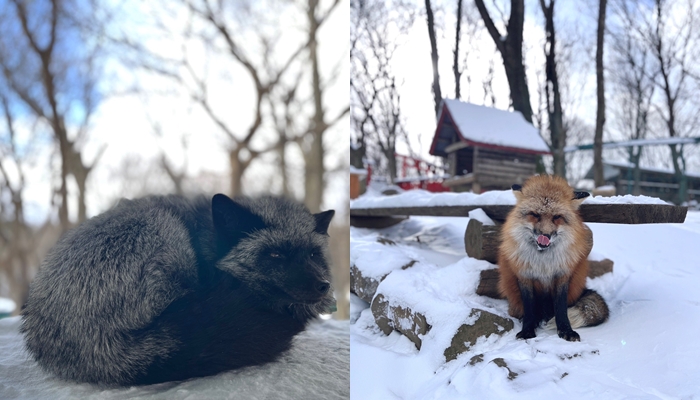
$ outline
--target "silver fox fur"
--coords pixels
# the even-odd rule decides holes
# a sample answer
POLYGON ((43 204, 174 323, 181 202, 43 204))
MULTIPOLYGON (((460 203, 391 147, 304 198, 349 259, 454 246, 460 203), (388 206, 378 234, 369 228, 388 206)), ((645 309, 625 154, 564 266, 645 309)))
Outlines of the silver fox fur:
POLYGON ((230 369, 272 361, 289 348, 293 336, 304 329, 306 323, 334 303, 330 282, 327 228, 334 211, 312 214, 301 204, 275 197, 230 199, 222 194, 212 199, 203 197, 156 196, 135 200, 123 200, 114 208, 65 233, 46 257, 33 283, 23 313, 22 327, 28 351, 45 370, 67 380, 117 385, 144 384, 209 375, 230 369))

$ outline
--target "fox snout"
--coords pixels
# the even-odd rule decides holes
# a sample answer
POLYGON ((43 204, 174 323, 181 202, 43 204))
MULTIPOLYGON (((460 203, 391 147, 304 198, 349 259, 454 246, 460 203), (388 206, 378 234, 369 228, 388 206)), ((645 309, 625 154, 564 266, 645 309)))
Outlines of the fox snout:
POLYGON ((555 231, 551 233, 543 233, 541 232, 536 229, 533 231, 536 237, 536 241, 538 248, 538 250, 543 250, 549 247, 551 243, 552 235, 556 235, 556 231, 555 231))
POLYGON ((285 289, 296 302, 303 303, 315 303, 321 300, 328 295, 331 288, 331 284, 325 277, 315 276, 311 274, 300 274, 293 277, 285 284, 286 288, 285 289))

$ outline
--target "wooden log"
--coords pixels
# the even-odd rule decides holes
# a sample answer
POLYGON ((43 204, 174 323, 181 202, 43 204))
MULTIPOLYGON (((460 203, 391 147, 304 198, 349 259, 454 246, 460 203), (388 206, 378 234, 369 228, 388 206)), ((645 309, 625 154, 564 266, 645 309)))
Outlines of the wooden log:
POLYGON ((614 264, 612 260, 609 259, 605 259, 601 261, 595 261, 589 260, 589 270, 588 277, 595 278, 605 274, 613 271, 613 266, 614 264))
MULTIPOLYGON (((481 270, 480 275, 480 281, 476 291, 477 294, 497 299, 503 299, 498 290, 498 283, 499 275, 497 267, 496 269, 481 270)), ((588 277, 592 279, 613 271, 613 261, 607 259, 600 261, 595 261, 589 260, 589 268, 588 277)))
POLYGON ((467 226, 464 239, 466 253, 471 257, 481 260, 485 260, 492 263, 496 263, 497 256, 500 243, 500 226, 484 225, 479 221, 474 219, 470 219, 467 226))
MULTIPOLYGON (((501 241, 500 237, 501 225, 493 225, 495 226, 484 225, 477 220, 471 219, 468 223, 465 233, 464 239, 466 252, 469 256, 480 260, 484 260, 493 263, 497 263, 498 249, 500 245, 501 241)), ((588 227, 584 225, 587 235, 587 247, 585 251, 586 255, 590 254, 593 244, 592 232, 588 227)))
POLYGON ((503 298, 500 294, 498 290, 498 282, 499 276, 498 269, 490 269, 486 270, 482 270, 480 274, 480 281, 476 291, 476 294, 489 297, 499 299, 503 298))
MULTIPOLYGON (((583 204, 580 208, 580 214, 585 222, 633 224, 658 223, 684 223, 688 207, 656 204, 583 204)), ((471 206, 429 206, 407 207, 373 208, 366 209, 350 208, 351 217, 377 217, 407 215, 442 216, 467 216, 470 211, 481 207, 489 217, 496 221, 504 221, 508 213, 512 209, 513 205, 473 205, 471 206)))

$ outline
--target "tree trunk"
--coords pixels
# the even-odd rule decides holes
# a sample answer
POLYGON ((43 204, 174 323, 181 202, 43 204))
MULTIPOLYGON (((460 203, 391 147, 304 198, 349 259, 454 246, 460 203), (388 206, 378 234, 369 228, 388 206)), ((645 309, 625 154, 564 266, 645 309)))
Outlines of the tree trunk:
POLYGON ((532 110, 530 102, 530 98, 522 52, 524 17, 524 0, 511 0, 511 7, 506 36, 504 36, 498 31, 485 6, 483 0, 475 0, 476 5, 490 35, 502 57, 509 86, 512 105, 513 109, 520 112, 527 121, 532 123, 532 110))
POLYGON ((563 115, 558 78, 556 59, 556 41, 554 23, 554 11, 555 1, 551 0, 548 7, 544 0, 540 0, 540 5, 545 16, 547 39, 545 47, 546 65, 546 83, 545 90, 547 102, 549 125, 553 158, 553 171, 555 175, 558 175, 566 179, 566 162, 564 150, 566 143, 566 132, 563 127, 563 115))
POLYGON ((366 148, 364 143, 361 141, 354 145, 351 143, 350 154, 350 164, 355 167, 359 169, 363 169, 364 165, 363 161, 366 155, 366 148))
POLYGON ((237 196, 242 195, 242 178, 245 168, 239 157, 240 157, 240 153, 241 147, 237 147, 234 149, 229 151, 230 179, 230 183, 229 194, 233 197, 237 196))
POLYGON ((462 0, 458 0, 457 11, 457 20, 455 42, 455 46, 453 62, 453 71, 455 79, 455 97, 458 101, 461 97, 461 90, 460 86, 461 72, 459 68, 459 47, 461 36, 462 7, 462 0))
POLYGON ((432 90, 434 95, 435 109, 435 114, 437 118, 442 97, 439 79, 438 64, 438 53, 434 25, 434 18, 430 0, 425 0, 427 16, 428 32, 431 45, 431 55, 433 74, 433 79, 432 90))
MULTIPOLYGON (((604 39, 606 12, 607 0, 599 0, 599 9, 597 35, 596 66, 597 92, 597 107, 596 124, 594 142, 594 162, 593 166, 595 187, 603 186, 605 183, 603 172, 602 155, 603 131, 605 120, 605 101, 604 78, 603 53, 604 53, 604 39)), ((638 192, 638 184, 637 184, 636 189, 638 192)))
POLYGON ((387 160, 387 166, 389 174, 390 181, 389 183, 393 184, 397 177, 397 166, 395 154, 395 148, 392 148, 384 152, 385 156, 387 160))
POLYGON ((326 129, 319 69, 317 46, 317 38, 318 22, 315 15, 318 4, 318 0, 309 0, 309 5, 307 13, 309 24, 309 59, 312 69, 312 88, 314 104, 314 112, 310 134, 312 138, 311 145, 309 151, 305 156, 305 203, 311 212, 315 213, 320 211, 323 198, 324 178, 324 162, 323 134, 326 129))

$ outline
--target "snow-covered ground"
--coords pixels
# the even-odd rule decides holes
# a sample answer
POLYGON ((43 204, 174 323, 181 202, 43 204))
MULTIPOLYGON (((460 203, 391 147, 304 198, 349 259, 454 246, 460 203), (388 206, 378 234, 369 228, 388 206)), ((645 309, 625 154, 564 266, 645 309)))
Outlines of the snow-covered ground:
POLYGON ((287 399, 291 400, 302 399, 347 399, 349 395, 349 351, 348 322, 331 320, 314 322, 306 330, 295 337, 292 349, 274 363, 223 373, 215 376, 147 386, 124 388, 109 388, 86 384, 76 384, 58 380, 44 373, 23 349, 22 337, 18 332, 20 316, 0 320, 0 399, 208 399, 235 399, 248 400, 287 399))
POLYGON ((351 228, 351 262, 364 272, 377 268, 381 275, 393 271, 380 285, 378 291, 400 297, 417 311, 424 311, 433 327, 423 338, 423 346, 419 352, 407 338, 396 332, 386 337, 377 327, 368 304, 353 295, 351 306, 351 394, 353 399, 537 399, 565 396, 569 399, 700 399, 700 267, 700 212, 690 211, 684 224, 621 225, 589 223, 595 239, 591 259, 609 258, 614 261, 614 272, 588 281, 588 286, 599 292, 610 305, 610 320, 597 327, 580 328, 581 342, 567 342, 559 338, 554 330, 538 329, 536 338, 525 341, 514 338, 522 325, 515 319, 515 328, 502 337, 481 338, 470 350, 447 364, 442 353, 453 329, 469 319, 468 308, 476 306, 507 317, 507 302, 475 295, 480 270, 494 267, 486 262, 468 258, 464 251, 463 235, 469 218, 439 217, 413 217, 393 227, 381 230, 351 228), (517 376, 509 380, 509 371, 490 361, 501 357, 517 376), (470 359, 483 353, 483 361, 470 365, 470 359), (401 270, 407 259, 418 261, 410 268, 401 270), (376 242, 379 236, 392 240, 395 245, 376 242))

